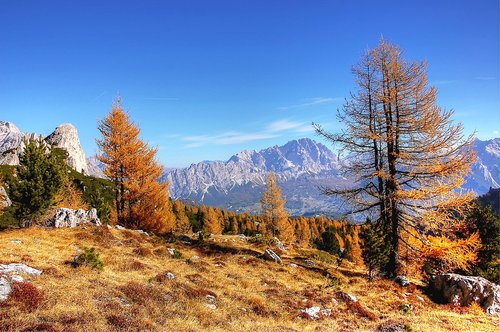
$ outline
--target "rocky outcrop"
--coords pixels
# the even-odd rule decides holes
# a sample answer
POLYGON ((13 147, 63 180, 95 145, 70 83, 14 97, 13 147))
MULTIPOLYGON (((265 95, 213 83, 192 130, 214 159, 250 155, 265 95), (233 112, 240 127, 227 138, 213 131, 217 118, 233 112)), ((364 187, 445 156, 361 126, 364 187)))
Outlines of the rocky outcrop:
MULTIPOLYGON (((68 155, 68 165, 77 171, 85 174, 89 174, 88 166, 84 151, 81 146, 77 130, 72 124, 62 124, 56 128, 54 132, 44 139, 49 144, 67 151, 68 155)), ((11 122, 0 121, 0 165, 19 165, 19 156, 22 152, 24 148, 23 138, 28 138, 28 134, 22 132, 11 122)), ((95 175, 101 177, 102 174, 97 169, 93 169, 95 175)), ((32 135, 38 137, 37 133, 32 135)))
POLYGON ((88 169, 87 162, 84 151, 81 146, 78 134, 76 127, 71 124, 62 124, 56 128, 54 132, 44 139, 46 142, 56 147, 61 148, 67 151, 68 155, 67 162, 69 166, 75 170, 84 174, 88 174, 88 169))
POLYGON ((0 164, 5 165, 15 165, 19 164, 19 155, 22 151, 24 146, 23 141, 24 135, 13 123, 9 122, 0 121, 0 164))
POLYGON ((94 207, 88 211, 82 209, 76 210, 65 208, 58 208, 55 215, 49 222, 49 226, 57 228, 66 227, 74 228, 83 223, 89 223, 98 226, 103 225, 97 215, 97 211, 94 207))
POLYGON ((480 277, 464 276, 450 273, 435 276, 431 281, 429 285, 434 294, 447 303, 463 306, 467 306, 474 302, 482 306, 488 314, 493 315, 500 316, 500 286, 491 282, 484 278, 480 277))
POLYGON ((394 280, 397 284, 403 287, 406 287, 410 285, 410 283, 409 279, 405 276, 397 276, 394 280))
POLYGON ((279 264, 283 263, 282 262, 282 260, 280 256, 273 251, 269 249, 267 249, 264 253, 263 257, 267 260, 273 261, 279 264))
POLYGON ((9 207, 12 203, 8 196, 4 187, 0 186, 0 208, 2 208, 9 207))

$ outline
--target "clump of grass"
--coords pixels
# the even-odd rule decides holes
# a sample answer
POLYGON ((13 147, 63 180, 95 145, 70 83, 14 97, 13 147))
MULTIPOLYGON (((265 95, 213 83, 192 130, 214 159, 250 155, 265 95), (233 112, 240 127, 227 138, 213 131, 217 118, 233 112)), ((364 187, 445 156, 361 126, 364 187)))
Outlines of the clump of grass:
POLYGON ((131 262, 129 267, 130 267, 131 270, 136 271, 144 270, 146 267, 147 266, 139 261, 134 260, 134 261, 131 262))
POLYGON ((90 248, 84 248, 83 253, 82 253, 75 257, 72 263, 72 266, 76 268, 77 267, 84 265, 98 270, 103 270, 104 266, 104 264, 100 257, 100 255, 94 247, 90 248))
POLYGON ((142 257, 146 257, 152 255, 152 253, 151 249, 144 247, 140 246, 142 247, 138 247, 133 250, 133 253, 137 255, 142 257))
POLYGON ((133 281, 129 282, 120 288, 120 289, 128 299, 138 304, 144 304, 148 301, 152 299, 152 293, 150 287, 140 283, 133 281))
POLYGON ((373 321, 377 319, 377 316, 364 307, 359 301, 353 301, 348 303, 348 306, 349 310, 360 315, 361 316, 373 321))
POLYGON ((274 238, 262 235, 257 235, 250 237, 248 240, 248 242, 259 246, 273 246, 277 244, 276 239, 274 239, 274 238))
POLYGON ((40 323, 22 330, 22 332, 33 332, 37 331, 44 332, 56 332, 60 331, 51 324, 47 323, 40 323))
POLYGON ((253 297, 248 300, 251 309, 256 315, 264 317, 268 317, 273 315, 273 312, 266 305, 266 301, 264 298, 260 297, 253 297))
POLYGON ((181 259, 183 258, 183 254, 178 250, 177 249, 173 249, 173 253, 172 257, 175 259, 181 259))
POLYGON ((106 321, 107 319, 108 324, 117 329, 121 331, 124 330, 129 330, 134 324, 133 318, 127 315, 121 314, 112 314, 108 316, 107 315, 106 321))
POLYGON ((411 314, 413 310, 413 306, 410 304, 402 304, 399 306, 399 310, 404 314, 411 314))
POLYGON ((42 303, 44 299, 44 295, 37 287, 32 284, 28 282, 23 282, 17 283, 17 282, 12 284, 12 290, 6 302, 7 305, 16 305, 28 312, 31 312, 37 309, 42 303))
POLYGON ((342 283, 340 279, 334 276, 330 276, 326 278, 325 288, 332 288, 335 290, 339 290, 342 283))

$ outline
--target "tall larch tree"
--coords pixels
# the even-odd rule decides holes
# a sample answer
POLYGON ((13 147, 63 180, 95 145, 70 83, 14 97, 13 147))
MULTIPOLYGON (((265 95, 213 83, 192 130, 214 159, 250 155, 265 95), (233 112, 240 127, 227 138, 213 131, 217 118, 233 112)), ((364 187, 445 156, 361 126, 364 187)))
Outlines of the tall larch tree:
MULTIPOLYGON (((338 119, 346 126, 343 132, 334 134, 327 132, 319 125, 315 125, 318 134, 338 145, 348 160, 344 168, 346 175, 356 178, 355 186, 348 188, 324 188, 325 194, 343 197, 352 207, 351 213, 365 214, 385 229, 390 248, 386 271, 390 275, 396 275, 401 265, 399 252, 400 246, 412 246, 416 251, 418 246, 410 244, 409 237, 425 247, 432 247, 436 242, 434 237, 449 239, 472 197, 470 193, 463 193, 459 190, 475 159, 475 155, 471 148, 472 136, 464 137, 461 124, 454 124, 451 119, 452 111, 444 110, 437 105, 437 89, 428 85, 426 74, 427 67, 425 62, 410 62, 404 59, 402 50, 397 46, 381 40, 377 48, 367 51, 353 71, 358 89, 344 105, 342 111, 338 111, 338 119)), ((478 245, 477 236, 469 239, 467 248, 471 254, 456 258, 470 261, 478 245)))
POLYGON ((155 159, 157 150, 148 146, 139 136, 140 130, 138 126, 130 120, 129 116, 123 109, 120 98, 113 105, 112 109, 106 118, 99 122, 98 129, 102 135, 102 139, 96 141, 100 150, 99 159, 106 166, 104 172, 115 184, 115 205, 118 222, 131 227, 146 229, 160 233, 164 233, 173 230, 175 222, 168 190, 168 183, 160 183, 159 179, 163 173, 163 168, 155 159))
POLYGON ((209 207, 203 219, 203 229, 204 233, 209 234, 221 234, 223 230, 222 219, 222 215, 215 210, 214 208, 210 207, 209 207))
POLYGON ((278 185, 275 174, 270 172, 266 181, 266 189, 261 198, 262 214, 262 218, 266 226, 268 233, 274 237, 278 237, 282 241, 292 243, 295 239, 294 230, 288 219, 288 215, 285 209, 285 200, 282 196, 281 190, 278 185))

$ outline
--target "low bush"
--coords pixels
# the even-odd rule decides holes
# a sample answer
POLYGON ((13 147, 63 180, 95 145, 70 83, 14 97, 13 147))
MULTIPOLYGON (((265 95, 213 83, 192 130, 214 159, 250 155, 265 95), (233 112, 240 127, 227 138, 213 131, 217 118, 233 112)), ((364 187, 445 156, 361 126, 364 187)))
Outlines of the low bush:
POLYGON ((120 288, 124 295, 134 303, 143 304, 152 299, 152 293, 151 288, 147 286, 137 282, 132 281, 126 284, 120 288))
POLYGON ((44 295, 37 287, 32 284, 28 282, 23 282, 17 283, 17 282, 12 284, 12 290, 6 302, 6 305, 16 305, 20 307, 26 311, 31 312, 38 308, 44 300, 44 295))
POLYGON ((94 247, 90 248, 84 248, 84 252, 75 257, 72 263, 72 266, 76 268, 77 267, 84 265, 98 270, 103 270, 104 266, 104 264, 100 257, 100 255, 94 247))

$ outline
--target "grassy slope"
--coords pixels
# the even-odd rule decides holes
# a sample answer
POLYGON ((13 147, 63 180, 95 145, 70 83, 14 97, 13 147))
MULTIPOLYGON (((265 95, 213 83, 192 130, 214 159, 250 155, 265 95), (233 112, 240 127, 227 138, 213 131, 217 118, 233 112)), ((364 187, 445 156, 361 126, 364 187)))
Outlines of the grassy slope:
POLYGON ((477 308, 457 308, 434 304, 418 290, 405 298, 405 290, 386 280, 379 280, 369 283, 364 277, 363 271, 348 264, 337 269, 324 261, 314 268, 306 267, 298 257, 313 256, 316 251, 294 250, 284 255, 284 263, 280 265, 257 258, 266 248, 252 245, 236 236, 220 236, 203 248, 179 243, 170 244, 156 237, 148 237, 132 232, 89 227, 85 228, 52 230, 35 228, 4 231, 0 233, 0 263, 22 262, 45 271, 41 276, 27 278, 43 291, 45 299, 39 307, 31 312, 15 304, 0 306, 0 330, 17 331, 43 324, 45 328, 51 327, 55 331, 108 331, 112 330, 191 331, 206 330, 217 331, 370 331, 386 321, 402 322, 412 327, 413 331, 493 331, 499 329, 499 321, 487 316, 477 308), (106 266, 102 272, 83 267, 75 269, 65 263, 84 247, 97 247, 106 266), (367 310, 375 314, 376 318, 372 321, 349 309, 347 304, 340 301, 335 305, 331 300, 339 290, 355 295, 367 310), (313 305, 333 309, 332 317, 315 321, 300 317, 300 309, 313 305), (398 308, 405 303, 410 303, 415 307, 411 314, 405 314, 398 308), (166 248, 176 248, 183 254, 181 259, 172 258, 166 248), (209 294, 217 297, 216 310, 207 307, 209 294), (335 286, 324 276, 328 273, 341 281, 341 286, 335 286), (170 271, 176 276, 175 281, 156 277, 170 271), (299 267, 290 266, 291 261, 297 263, 299 267), (11 240, 23 241, 19 245, 11 240), (424 299, 424 303, 418 299, 417 295, 424 299))

